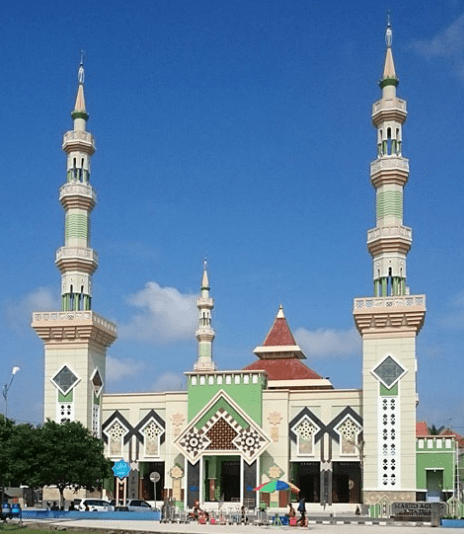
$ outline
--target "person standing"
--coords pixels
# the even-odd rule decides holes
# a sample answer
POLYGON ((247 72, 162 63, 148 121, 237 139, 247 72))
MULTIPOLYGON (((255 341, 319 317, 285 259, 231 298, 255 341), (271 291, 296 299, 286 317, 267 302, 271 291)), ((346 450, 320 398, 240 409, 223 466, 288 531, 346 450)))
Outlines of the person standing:
POLYGON ((305 501, 305 497, 301 495, 301 498, 299 502, 298 511, 301 514, 299 520, 298 518, 297 524, 300 524, 300 526, 305 526, 306 522, 306 514, 305 501))

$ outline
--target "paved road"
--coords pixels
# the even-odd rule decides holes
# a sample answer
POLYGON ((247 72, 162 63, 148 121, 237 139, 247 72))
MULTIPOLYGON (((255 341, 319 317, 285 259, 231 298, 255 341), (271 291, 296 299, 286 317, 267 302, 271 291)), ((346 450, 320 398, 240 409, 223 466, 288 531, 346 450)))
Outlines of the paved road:
MULTIPOLYGON (((96 528, 100 529, 121 530, 126 533, 133 532, 145 532, 167 534, 242 534, 267 534, 271 531, 288 531, 301 532, 307 530, 324 534, 367 534, 386 530, 390 533, 393 529, 400 534, 419 534, 423 532, 430 532, 432 527, 424 526, 385 525, 361 525, 357 524, 331 525, 314 524, 305 529, 290 527, 239 525, 224 526, 218 525, 200 525, 195 523, 185 524, 160 524, 159 522, 145 521, 103 520, 62 520, 60 521, 46 521, 59 530, 67 527, 96 528)), ((454 529, 455 534, 464 534, 464 529, 454 529)))

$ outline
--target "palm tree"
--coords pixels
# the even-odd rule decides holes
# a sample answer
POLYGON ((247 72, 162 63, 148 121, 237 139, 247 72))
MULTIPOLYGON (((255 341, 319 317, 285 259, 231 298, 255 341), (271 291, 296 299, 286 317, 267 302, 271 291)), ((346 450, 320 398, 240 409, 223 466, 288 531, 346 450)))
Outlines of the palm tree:
POLYGON ((445 428, 446 427, 442 426, 438 428, 434 425, 436 424, 432 424, 429 428, 428 426, 428 433, 431 435, 440 435, 441 433, 445 428))

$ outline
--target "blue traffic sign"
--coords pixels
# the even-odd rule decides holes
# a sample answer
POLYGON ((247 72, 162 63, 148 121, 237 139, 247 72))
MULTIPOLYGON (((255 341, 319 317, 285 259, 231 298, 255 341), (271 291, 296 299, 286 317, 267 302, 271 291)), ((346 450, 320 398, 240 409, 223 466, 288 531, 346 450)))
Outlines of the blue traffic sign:
POLYGON ((127 477, 131 469, 129 463, 128 463, 122 459, 121 459, 113 465, 112 469, 114 473, 114 475, 120 479, 123 479, 127 477))

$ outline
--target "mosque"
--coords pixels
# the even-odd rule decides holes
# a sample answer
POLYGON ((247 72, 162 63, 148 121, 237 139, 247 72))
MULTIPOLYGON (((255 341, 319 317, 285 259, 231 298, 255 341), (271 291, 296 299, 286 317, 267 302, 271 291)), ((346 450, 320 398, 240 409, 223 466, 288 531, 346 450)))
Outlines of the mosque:
POLYGON ((214 305, 205 264, 198 301, 198 355, 193 370, 186 371, 187 391, 110 394, 104 391, 107 350, 117 337, 116 326, 93 311, 91 278, 98 265, 98 255, 90 246, 90 215, 97 201, 91 182, 90 162, 95 150, 94 137, 87 130, 88 115, 84 95, 84 67, 79 65, 77 96, 72 114, 73 129, 65 133, 62 147, 67 156, 66 179, 58 194, 65 213, 65 245, 57 250, 55 262, 61 273, 61 311, 33 312, 32 326, 44 343, 44 419, 80 421, 104 441, 107 455, 114 462, 124 459, 133 469, 123 485, 113 479, 106 485, 107 496, 121 490, 129 497, 153 499, 155 489, 149 475, 157 471, 156 499, 171 498, 179 507, 191 507, 197 499, 203 507, 219 502, 233 502, 252 507, 264 504, 269 507, 281 507, 297 497, 290 492, 261 493, 253 489, 264 482, 281 479, 295 483, 309 502, 325 504, 348 503, 377 503, 385 497, 391 501, 415 501, 419 490, 416 475, 416 338, 425 320, 426 296, 410 294, 406 281, 406 259, 412 243, 412 229, 403 225, 403 192, 409 176, 409 162, 403 155, 403 126, 407 118, 406 101, 397 96, 398 78, 393 61, 391 24, 386 29, 386 56, 380 84, 381 98, 372 105, 372 121, 377 134, 376 155, 370 166, 371 181, 376 193, 376 226, 367 232, 367 245, 373 261, 373 295, 354 299, 353 312, 355 323, 362 338, 362 389, 338 389, 304 363, 305 355, 295 341, 281 306, 263 343, 257 346, 248 366, 233 370, 218 370, 213 358, 212 310, 214 305))

